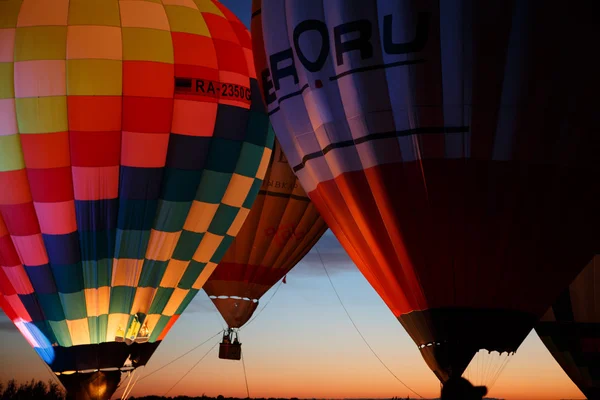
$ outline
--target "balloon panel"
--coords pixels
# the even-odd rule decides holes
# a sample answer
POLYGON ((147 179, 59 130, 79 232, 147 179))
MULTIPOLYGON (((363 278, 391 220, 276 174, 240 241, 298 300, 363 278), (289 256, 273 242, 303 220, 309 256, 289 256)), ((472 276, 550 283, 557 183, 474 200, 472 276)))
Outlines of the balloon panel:
POLYGON ((600 256, 596 255, 594 258, 546 313, 536 327, 537 332, 543 342, 566 373, 586 396, 591 399, 600 397, 600 256))
MULTIPOLYGON (((199 0, 183 6, 146 2, 38 2, 29 0, 0 3, 0 37, 3 44, 0 53, 0 209, 0 284, 11 315, 37 327, 62 355, 60 369, 79 362, 85 352, 97 354, 97 350, 85 346, 111 342, 111 351, 131 340, 140 347, 161 341, 218 263, 242 225, 259 190, 270 159, 273 137, 257 88, 249 32, 233 14, 215 0, 199 0)), ((155 347, 149 350, 139 357, 147 359, 155 347)))
POLYGON ((238 327, 247 322, 257 307, 241 303, 257 300, 290 271, 311 249, 328 228, 326 224, 298 182, 276 139, 272 158, 257 198, 243 226, 218 266, 203 287, 207 294, 213 297, 213 301, 230 327, 238 327), (214 299, 219 296, 234 296, 242 299, 214 299))
POLYGON ((252 26, 255 47, 264 46, 264 59, 257 59, 257 73, 276 135, 300 183, 352 259, 415 340, 442 378, 450 372, 441 358, 454 365, 453 374, 461 373, 478 349, 514 351, 555 298, 587 263, 597 242, 598 192, 599 165, 596 161, 599 143, 593 133, 600 120, 592 101, 600 89, 592 64, 572 62, 588 52, 584 39, 598 36, 591 5, 557 3, 541 7, 537 2, 415 1, 255 1, 252 26), (458 343, 456 352, 443 350, 444 343, 458 343), (553 21, 562 21, 560 30, 553 21))

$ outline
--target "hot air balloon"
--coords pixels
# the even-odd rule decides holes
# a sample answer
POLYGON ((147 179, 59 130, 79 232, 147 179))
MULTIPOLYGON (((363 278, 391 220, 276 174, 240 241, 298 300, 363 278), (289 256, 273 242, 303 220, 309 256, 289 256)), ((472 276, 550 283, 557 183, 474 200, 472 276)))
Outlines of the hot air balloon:
POLYGON ((330 0, 254 0, 252 27, 257 73, 274 131, 299 181, 348 254, 412 337, 432 371, 444 382, 451 375, 460 376, 478 349, 512 354, 558 295, 589 261, 598 238, 599 174, 597 128, 600 119, 596 99, 600 89, 596 70, 586 58, 590 40, 600 34, 593 3, 516 1, 330 0))
POLYGON ((144 365, 217 265, 244 222, 260 188, 272 151, 273 136, 258 89, 253 65, 250 34, 243 24, 216 0, 177 1, 50 1, 0 1, 0 270, 0 283, 3 308, 23 334, 33 336, 32 344, 65 385, 71 398, 109 399, 126 364, 134 368, 144 365))
POLYGON ((562 368, 588 399, 600 399, 600 255, 596 255, 541 319, 535 329, 542 341, 562 368))
POLYGON ((285 276, 312 248, 328 228, 298 182, 276 139, 271 161, 257 198, 243 226, 213 273, 203 287, 228 325, 228 329, 224 331, 224 340, 220 348, 219 358, 240 360, 241 355, 241 344, 238 339, 238 329, 249 321, 259 304, 259 300, 271 287, 285 276))

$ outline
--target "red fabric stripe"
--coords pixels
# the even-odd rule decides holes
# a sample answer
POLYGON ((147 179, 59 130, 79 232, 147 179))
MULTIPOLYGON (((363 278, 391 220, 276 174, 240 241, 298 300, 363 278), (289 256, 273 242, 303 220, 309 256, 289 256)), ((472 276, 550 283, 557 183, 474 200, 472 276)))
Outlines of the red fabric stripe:
POLYGON ((139 97, 123 96, 123 130, 132 132, 151 133, 170 133, 173 109, 173 98, 159 98, 139 97))
POLYGON ((64 202, 74 199, 72 176, 70 167, 61 167, 63 168, 41 169, 28 169, 27 172, 33 200, 36 202, 64 202))
POLYGON ((97 167, 114 166, 119 165, 121 150, 121 131, 97 132, 90 132, 70 131, 70 146, 72 162, 72 166, 91 167, 97 167))
POLYGON ((209 280, 216 280, 242 282, 271 286, 278 282, 289 270, 284 268, 272 268, 267 266, 229 263, 221 262, 211 275, 209 280))
POLYGON ((573 172, 565 179, 565 172, 543 166, 528 166, 526 174, 519 165, 471 160, 425 160, 412 163, 387 164, 360 171, 345 173, 333 180, 321 183, 309 196, 359 268, 397 316, 415 310, 444 307, 501 308, 520 310, 541 315, 551 301, 585 265, 594 246, 589 210, 593 209, 591 187, 583 183, 591 180, 591 173, 584 170, 573 172))
POLYGON ((0 205, 0 209, 6 225, 9 231, 12 236, 28 236, 38 234, 40 233, 40 229, 33 204, 32 202, 12 205, 0 205))
POLYGON ((11 238, 8 234, 4 236, 0 237, 0 266, 8 267, 15 266, 21 264, 21 262, 18 253, 17 253, 11 238))

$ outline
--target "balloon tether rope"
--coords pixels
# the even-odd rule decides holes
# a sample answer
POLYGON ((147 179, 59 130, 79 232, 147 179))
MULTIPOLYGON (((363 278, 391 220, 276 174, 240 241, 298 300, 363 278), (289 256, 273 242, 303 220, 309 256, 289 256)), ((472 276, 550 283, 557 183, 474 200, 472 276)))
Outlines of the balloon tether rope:
POLYGON ((320 252, 317 245, 315 245, 315 249, 318 255, 324 270, 328 278, 329 282, 332 287, 335 294, 340 304, 344 310, 347 316, 359 335, 372 353, 385 368, 396 380, 413 393, 421 398, 424 398, 422 396, 402 381, 384 362, 377 354, 360 331, 358 327, 350 315, 334 285, 326 267, 320 252))

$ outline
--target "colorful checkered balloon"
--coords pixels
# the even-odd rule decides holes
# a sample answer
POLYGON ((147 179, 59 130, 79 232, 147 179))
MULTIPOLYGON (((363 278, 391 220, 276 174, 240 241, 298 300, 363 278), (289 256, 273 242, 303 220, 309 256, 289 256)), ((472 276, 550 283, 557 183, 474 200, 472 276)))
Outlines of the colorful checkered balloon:
POLYGON ((0 305, 55 372, 122 367, 128 356, 136 365, 143 365, 212 272, 241 227, 258 192, 269 162, 274 137, 257 89, 249 30, 217 0, 92 1, 88 0, 1 0, 0 6, 0 305))

